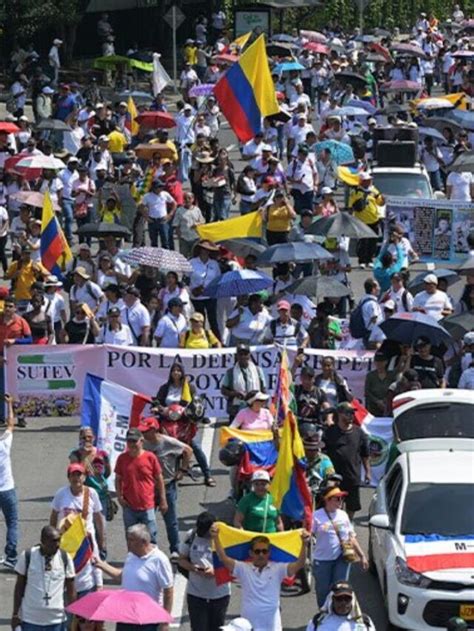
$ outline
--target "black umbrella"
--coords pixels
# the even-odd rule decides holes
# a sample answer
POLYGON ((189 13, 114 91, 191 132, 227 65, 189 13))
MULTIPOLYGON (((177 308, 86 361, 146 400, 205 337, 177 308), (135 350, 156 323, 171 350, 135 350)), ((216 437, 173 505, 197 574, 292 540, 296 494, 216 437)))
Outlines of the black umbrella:
POLYGON ((258 256, 260 254, 266 251, 269 245, 255 242, 249 239, 241 238, 234 239, 226 239, 217 243, 234 253, 236 256, 243 257, 250 255, 258 256))
POLYGON ((293 50, 295 49, 295 45, 290 43, 282 42, 276 43, 269 43, 266 47, 267 55, 271 57, 271 56, 275 56, 282 57, 292 56, 293 50))
POLYGON ((391 103, 382 109, 378 110, 377 114, 389 115, 393 114, 397 114, 401 112, 407 112, 410 108, 408 104, 391 103))
POLYGON ((338 72, 334 74, 334 79, 344 85, 348 83, 352 84, 354 87, 365 86, 367 82, 366 78, 359 74, 352 72, 346 71, 348 72, 338 72))
POLYGON ((474 255, 470 255, 466 260, 456 271, 459 275, 467 276, 470 275, 474 275, 474 255))
POLYGON ((104 222, 98 223, 86 223, 77 230, 78 235, 86 237, 96 237, 101 238, 108 235, 122 238, 130 236, 130 231, 126 226, 104 222))
POLYGON ((37 129, 43 131, 47 130, 60 131, 72 131, 71 127, 61 120, 55 119, 46 119, 37 124, 37 129))
POLYGON ((451 315, 441 320, 442 325, 452 336, 456 340, 461 339, 466 333, 474 330, 474 314, 471 312, 466 312, 456 315, 451 315))
POLYGON ((318 219, 310 226, 307 232, 314 235, 320 235, 331 237, 338 237, 342 236, 356 238, 372 238, 377 239, 378 237, 367 225, 347 212, 343 211, 335 214, 331 216, 318 219))
POLYGON ((422 50, 420 46, 407 43, 395 43, 391 45, 390 50, 397 52, 397 57, 401 57, 405 56, 416 57, 426 59, 428 55, 422 50))
POLYGON ((276 244, 266 249, 267 250, 258 256, 257 264, 265 264, 270 265, 288 262, 305 262, 317 260, 325 260, 333 258, 332 254, 319 245, 314 243, 301 241, 289 243, 281 244, 276 244))
POLYGON ((467 151, 458 155, 458 156, 450 166, 448 167, 450 171, 461 172, 467 172, 469 171, 474 173, 474 151, 467 151))
POLYGON ((441 326, 437 320, 430 316, 419 312, 409 312, 397 314, 385 320, 379 325, 381 329, 389 339, 404 344, 412 344, 421 336, 427 337, 433 345, 438 345, 451 339, 449 332, 441 326))
MULTIPOLYGON (((430 274, 434 274, 438 279, 445 279, 449 286, 453 284, 460 279, 456 271, 445 269, 437 269, 429 272, 430 274)), ((409 289, 412 294, 416 294, 424 289, 424 279, 427 275, 426 271, 419 274, 412 279, 409 283, 407 288, 409 289)))
POLYGON ((424 122, 430 127, 436 129, 441 132, 446 128, 450 128, 455 135, 463 130, 462 126, 452 120, 448 118, 442 117, 428 117, 424 122))
POLYGON ((291 114, 282 108, 280 106, 280 108, 278 113, 267 116, 267 120, 275 122, 280 122, 287 123, 291 118, 291 114))
POLYGON ((301 278, 293 283, 285 289, 285 293, 296 295, 304 295, 309 297, 313 297, 318 299, 327 297, 332 298, 337 298, 350 295, 350 289, 341 282, 334 279, 334 278, 317 274, 301 278))

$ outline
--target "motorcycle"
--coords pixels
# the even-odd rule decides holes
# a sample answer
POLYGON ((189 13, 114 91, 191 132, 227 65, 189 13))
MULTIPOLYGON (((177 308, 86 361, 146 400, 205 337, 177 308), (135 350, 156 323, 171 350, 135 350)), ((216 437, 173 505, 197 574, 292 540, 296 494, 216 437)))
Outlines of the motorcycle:
POLYGON ((157 416, 160 426, 164 433, 190 446, 199 429, 198 423, 204 421, 205 417, 205 405, 203 399, 196 395, 186 407, 176 403, 172 404, 166 408, 160 405, 153 406, 152 410, 157 416))

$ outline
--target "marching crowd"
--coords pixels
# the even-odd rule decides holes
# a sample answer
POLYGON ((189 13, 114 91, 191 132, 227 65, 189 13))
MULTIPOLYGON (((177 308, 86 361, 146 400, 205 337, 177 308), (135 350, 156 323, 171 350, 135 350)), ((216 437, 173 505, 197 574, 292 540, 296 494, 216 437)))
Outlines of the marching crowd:
MULTIPOLYGON (((59 488, 52 501, 49 525, 42 528, 40 544, 19 554, 18 501, 10 463, 14 426, 25 427, 30 401, 18 406, 5 391, 4 357, 0 374, 6 409, 0 411, 0 506, 8 529, 3 566, 17 572, 11 626, 26 631, 62 631, 66 625, 90 631, 104 628, 80 616, 65 618, 65 605, 102 588, 106 574, 127 590, 143 592, 172 612, 174 567, 187 576, 187 605, 192 631, 279 631, 281 585, 304 571, 310 537, 317 603, 308 614, 308 630, 376 629, 348 581, 351 563, 369 564, 353 527, 354 514, 361 509, 360 485, 372 481, 367 437, 356 423, 353 391, 325 350, 364 349, 375 351, 372 368, 365 377, 364 405, 373 416, 391 416, 393 397, 409 390, 452 387, 474 390, 474 333, 469 326, 448 343, 435 343, 429 331, 450 316, 472 315, 474 308, 474 269, 464 277, 430 270, 413 286, 409 268, 419 257, 404 225, 383 218, 384 195, 375 188, 370 170, 378 128, 421 129, 430 113, 405 102, 405 94, 463 93, 453 107, 463 115, 444 121, 441 140, 425 137, 418 151, 433 189, 465 203, 474 200, 473 171, 450 171, 451 163, 474 148, 474 114, 468 109, 474 90, 472 20, 455 4, 451 19, 441 24, 434 15, 421 13, 412 33, 348 34, 330 23, 319 42, 297 31, 273 41, 267 49, 281 114, 264 120, 261 133, 239 147, 244 165, 239 173, 230 157, 232 149, 221 145, 222 116, 215 96, 198 88, 217 82, 240 50, 226 36, 224 11, 214 13, 211 32, 204 17, 197 19, 195 39, 186 41, 174 132, 141 126, 133 133, 128 100, 108 101, 95 78, 86 85, 60 83, 60 40, 55 40, 47 62, 54 72, 43 72, 36 54, 14 50, 9 120, 0 124, 0 258, 6 283, 0 288, 0 341, 3 349, 12 345, 97 344, 184 349, 235 348, 235 365, 225 372, 221 390, 232 429, 273 431, 278 444, 278 425, 269 407, 266 377, 250 351, 255 345, 274 344, 296 350, 293 367, 298 424, 307 460, 307 481, 316 498, 313 520, 302 533, 301 555, 292 563, 269 562, 269 534, 288 528, 288 522, 274 505, 268 471, 256 470, 243 497, 236 472, 242 452, 225 447, 220 459, 230 467, 230 499, 235 502, 234 527, 256 533, 250 544, 250 564, 230 558, 221 544, 217 517, 206 510, 187 534, 179 533, 179 483, 195 457, 207 486, 217 485, 196 434, 197 422, 208 423, 203 404, 206 392, 197 392, 178 361, 154 397, 152 414, 126 433, 127 449, 112 467, 107 453, 96 447, 93 430, 81 427, 78 443, 64 459, 67 484, 59 488), (42 209, 47 191, 75 256, 60 278, 49 269, 42 248, 42 209), (263 225, 263 239, 231 239, 218 243, 200 236, 198 228, 237 215, 257 212, 263 225), (358 266, 367 274, 360 297, 351 288, 351 238, 313 231, 314 221, 356 218, 367 230, 357 241, 358 266), (83 517, 93 554, 78 572, 58 544, 77 514, 83 517), (123 519, 128 553, 120 570, 107 562, 107 524, 119 510, 123 519), (242 587, 241 617, 225 624, 232 587, 215 581, 212 549, 242 587), (391 336, 390 319, 401 313, 432 316, 425 335, 391 336), (339 197, 341 154, 350 155, 353 180, 343 205, 339 197), (265 289, 254 289, 244 275, 272 267, 265 289), (184 418, 195 428, 193 435, 169 436, 166 427, 184 418), (163 516, 170 554, 157 547, 157 512, 163 516), (148 244, 166 249, 166 259, 148 249, 135 265, 128 255, 148 244), (218 293, 232 273, 240 274, 245 289, 218 293), (321 372, 309 366, 305 349, 322 350, 321 372), (459 300, 450 295, 450 282, 464 279, 459 300), (34 121, 25 116, 26 99, 32 97, 34 121), (107 480, 114 473, 116 497, 111 495, 107 480), (35 167, 17 165, 29 157, 35 167), (268 247, 276 256, 265 260, 268 247), (303 246, 315 248, 306 256, 303 246)), ((137 112, 174 113, 172 100, 160 92, 137 112)), ((466 256, 474 257, 474 221, 471 217, 464 244, 466 256)), ((100 28, 105 44, 112 35, 104 16, 100 28)), ((116 628, 127 631, 139 626, 120 622, 116 628)), ((61 411, 74 404, 65 396, 61 411)), ((158 625, 140 625, 146 631, 158 625)))

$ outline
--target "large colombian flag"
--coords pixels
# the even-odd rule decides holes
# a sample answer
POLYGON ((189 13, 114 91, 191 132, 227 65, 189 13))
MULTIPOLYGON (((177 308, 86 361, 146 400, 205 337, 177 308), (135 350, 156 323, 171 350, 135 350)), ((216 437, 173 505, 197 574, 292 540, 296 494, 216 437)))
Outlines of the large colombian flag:
POLYGON ((240 468, 246 472, 251 473, 255 470, 264 468, 269 469, 273 468, 276 463, 278 455, 274 440, 273 433, 269 430, 241 430, 225 426, 220 429, 220 444, 222 447, 227 443, 229 439, 238 439, 244 443, 245 449, 244 461, 240 468))
POLYGON ((86 529, 84 521, 81 515, 77 515, 67 530, 62 534, 60 544, 61 549, 65 551, 72 557, 76 573, 79 573, 93 556, 93 551, 91 541, 86 529))
POLYGON ((43 265, 50 273, 56 275, 60 280, 67 267, 73 260, 73 256, 67 241, 63 233, 55 214, 49 192, 47 190, 44 195, 44 200, 42 212, 42 221, 40 241, 40 245, 41 261, 43 265))
MULTIPOLYGON (((263 534, 234 528, 222 522, 217 523, 219 531, 219 540, 227 555, 234 560, 243 561, 250 561, 250 543, 254 537, 263 534)), ((301 534, 301 529, 297 529, 276 533, 263 533, 270 541, 270 552, 269 559, 274 562, 279 562, 290 563, 297 560, 300 552, 302 543, 301 534)), ((227 582, 231 580, 231 575, 218 558, 217 553, 213 551, 213 563, 216 582, 218 585, 227 582)))
POLYGON ((245 142, 253 138, 262 128, 262 118, 279 112, 275 91, 269 68, 265 45, 264 35, 262 35, 245 50, 238 61, 233 64, 215 86, 214 93, 221 109, 239 140, 245 142))

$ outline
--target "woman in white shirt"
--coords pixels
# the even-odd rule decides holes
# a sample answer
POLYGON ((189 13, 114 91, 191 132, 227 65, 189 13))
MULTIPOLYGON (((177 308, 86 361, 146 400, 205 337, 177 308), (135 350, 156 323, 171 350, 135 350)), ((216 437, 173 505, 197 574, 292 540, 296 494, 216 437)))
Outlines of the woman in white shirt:
POLYGON ((121 322, 121 309, 115 306, 109 309, 107 313, 107 322, 102 325, 98 334, 95 339, 96 343, 101 344, 110 344, 122 346, 130 346, 134 345, 134 340, 129 326, 121 322))
POLYGON ((474 174, 470 172, 459 172, 451 171, 447 178, 447 186, 446 190, 448 199, 458 200, 470 202, 474 199, 474 174))
POLYGON ((172 298, 168 303, 168 308, 167 312, 159 321, 154 334, 155 339, 158 347, 167 348, 179 348, 179 343, 180 335, 188 329, 188 323, 182 312, 184 304, 180 298, 172 298))
POLYGON ((158 298, 160 301, 160 310, 164 313, 168 309, 169 301, 173 298, 179 298, 183 303, 183 313, 187 318, 191 313, 191 300, 188 291, 179 282, 178 274, 174 271, 170 271, 166 274, 165 285, 158 293, 158 298))
POLYGON ((216 256, 219 251, 218 246, 207 240, 200 240, 194 249, 195 255, 190 261, 193 270, 191 276, 190 286, 192 298, 192 302, 195 310, 207 316, 209 325, 216 337, 221 341, 221 337, 217 320, 217 300, 205 296, 205 290, 210 282, 221 275, 221 271, 218 262, 210 257, 216 256))

